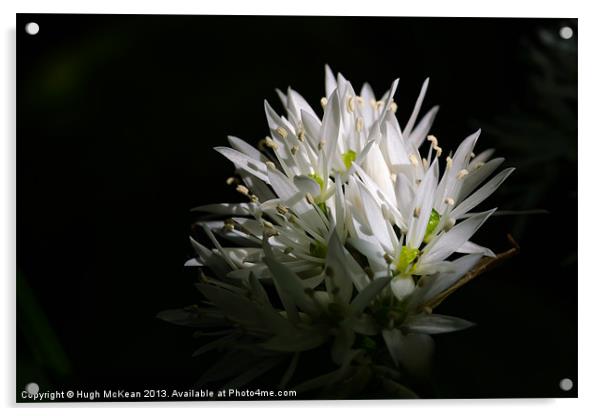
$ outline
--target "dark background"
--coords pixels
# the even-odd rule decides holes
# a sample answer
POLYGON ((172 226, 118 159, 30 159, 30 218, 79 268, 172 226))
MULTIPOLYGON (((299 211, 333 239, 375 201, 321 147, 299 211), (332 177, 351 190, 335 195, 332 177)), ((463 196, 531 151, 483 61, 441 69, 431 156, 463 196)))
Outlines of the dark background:
POLYGON ((510 231, 521 246, 522 254, 452 295, 438 310, 477 322, 477 327, 458 333, 436 336, 435 369, 427 397, 528 397, 577 396, 577 174, 576 19, 500 19, 54 15, 17 15, 17 392, 32 380, 43 388, 109 389, 184 388, 191 386, 208 363, 190 356, 200 341, 192 338, 190 330, 157 320, 156 312, 198 302, 193 273, 182 266, 192 253, 187 240, 192 219, 188 209, 205 203, 240 200, 238 195, 224 184, 233 167, 211 148, 225 143, 228 133, 255 143, 267 134, 262 99, 279 105, 274 89, 292 86, 318 108, 323 93, 324 63, 343 73, 359 91, 362 82, 369 81, 380 96, 395 77, 402 78, 396 97, 402 126, 406 122, 425 76, 432 78, 425 106, 442 105, 433 130, 446 152, 479 127, 484 127, 477 149, 496 148, 516 170, 497 195, 484 205, 507 210, 546 209, 548 214, 494 217, 475 239, 499 252, 509 247, 504 235, 510 231), (576 34, 570 41, 559 38, 558 29, 569 24, 576 34), (559 390, 560 379, 572 378, 576 387, 569 393, 559 390), (26 35, 24 25, 33 20, 41 26, 37 36, 26 35))

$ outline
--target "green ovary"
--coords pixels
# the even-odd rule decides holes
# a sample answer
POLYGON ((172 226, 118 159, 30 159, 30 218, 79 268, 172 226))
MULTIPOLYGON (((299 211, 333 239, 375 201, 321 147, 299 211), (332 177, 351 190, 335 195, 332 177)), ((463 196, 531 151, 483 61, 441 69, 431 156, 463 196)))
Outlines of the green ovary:
POLYGON ((327 246, 323 244, 316 241, 315 241, 310 244, 309 252, 311 256, 321 258, 325 258, 327 254, 327 246))
POLYGON ((308 177, 315 181, 320 187, 321 190, 323 190, 324 186, 324 181, 322 177, 315 173, 312 173, 308 175, 308 177))
POLYGON ((432 237, 432 234, 436 229, 439 223, 440 219, 440 215, 437 211, 433 209, 430 215, 425 234, 424 240, 427 244, 428 243, 432 237))
POLYGON ((357 156, 356 152, 352 150, 348 150, 348 151, 342 154, 342 159, 347 170, 349 170, 352 164, 355 160, 357 156))
POLYGON ((406 274, 407 273, 411 274, 415 267, 415 263, 409 271, 406 271, 410 265, 414 263, 420 253, 420 250, 415 248, 411 248, 407 246, 403 246, 401 250, 397 264, 397 271, 402 274, 406 274))

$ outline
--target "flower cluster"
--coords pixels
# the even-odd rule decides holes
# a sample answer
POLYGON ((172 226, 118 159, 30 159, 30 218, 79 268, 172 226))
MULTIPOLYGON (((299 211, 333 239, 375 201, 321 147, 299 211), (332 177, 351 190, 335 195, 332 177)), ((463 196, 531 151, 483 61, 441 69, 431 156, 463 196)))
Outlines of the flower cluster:
POLYGON ((492 251, 469 240, 495 210, 473 212, 514 170, 509 168, 488 179, 504 160, 491 158, 493 150, 473 153, 480 131, 468 136, 455 151, 445 152, 436 137, 429 134, 439 107, 432 108, 418 119, 429 81, 425 80, 414 108, 402 130, 396 116, 397 106, 394 100, 398 79, 380 100, 366 83, 358 95, 341 73, 336 76, 326 66, 325 97, 321 99, 321 117, 296 90, 277 91, 287 114, 281 117, 266 101, 265 108, 270 134, 255 148, 237 137, 228 137, 230 146, 215 149, 235 165, 237 176, 226 181, 247 198, 247 202, 204 205, 193 210, 204 215, 198 224, 213 248, 190 238, 197 255, 185 265, 201 268, 201 280, 197 286, 206 299, 205 306, 163 312, 160 317, 173 322, 205 328, 199 335, 216 334, 205 329, 218 328, 219 338, 202 346, 198 354, 215 348, 225 351, 223 360, 207 371, 205 381, 232 378, 231 385, 244 384, 291 358, 281 384, 289 382, 302 352, 327 345, 336 370, 297 386, 303 390, 354 381, 353 389, 375 377, 397 391, 408 391, 395 380, 422 372, 432 340, 429 335, 466 328, 470 323, 461 319, 432 313, 429 303, 476 266, 482 258, 495 256, 492 251), (224 369, 235 366, 235 373, 224 369))

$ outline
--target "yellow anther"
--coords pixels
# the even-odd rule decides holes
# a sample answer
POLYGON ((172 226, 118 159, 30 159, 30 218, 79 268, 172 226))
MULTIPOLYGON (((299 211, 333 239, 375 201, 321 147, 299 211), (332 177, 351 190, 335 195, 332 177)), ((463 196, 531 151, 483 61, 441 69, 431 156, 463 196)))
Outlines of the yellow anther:
POLYGON ((348 112, 353 113, 354 111, 354 97, 349 96, 347 100, 347 108, 348 112))
POLYGON ((418 166, 419 163, 417 158, 416 155, 412 154, 410 154, 409 157, 409 159, 412 165, 417 166, 418 166))
POLYGON ((447 169, 451 169, 453 160, 452 159, 452 158, 448 156, 446 159, 446 167, 447 169))
POLYGON ((393 101, 390 105, 389 109, 394 113, 396 113, 396 112, 398 108, 397 104, 394 102, 393 101))
POLYGON ((278 149, 278 145, 272 138, 268 137, 264 138, 265 146, 271 149, 276 150, 278 149))
POLYGON ((284 140, 288 135, 286 129, 280 126, 276 130, 276 131, 284 140))
POLYGON ((463 169, 459 171, 457 175, 457 179, 462 179, 467 175, 469 174, 468 170, 464 169, 463 169))
POLYGON ((416 218, 418 218, 420 214, 421 208, 419 207, 415 207, 415 208, 413 212, 413 216, 416 218))
POLYGON ((275 164, 274 163, 270 161, 266 161, 265 163, 267 167, 267 168, 275 170, 276 168, 275 164))
POLYGON ((238 183, 238 179, 234 177, 229 177, 228 179, 227 177, 226 184, 229 185, 233 185, 238 183))
POLYGON ((427 137, 427 141, 431 142, 434 148, 438 146, 438 141, 436 137, 437 136, 432 135, 428 135, 427 137))
POLYGON ((322 97, 320 101, 321 106, 324 108, 326 107, 328 103, 328 99, 326 97, 322 97))
POLYGON ((237 185, 236 190, 238 192, 246 196, 250 195, 249 194, 249 190, 246 186, 242 185, 237 185))
POLYGON ((362 117, 358 117, 355 124, 356 130, 357 132, 361 132, 363 128, 363 123, 364 125, 363 119, 362 117))

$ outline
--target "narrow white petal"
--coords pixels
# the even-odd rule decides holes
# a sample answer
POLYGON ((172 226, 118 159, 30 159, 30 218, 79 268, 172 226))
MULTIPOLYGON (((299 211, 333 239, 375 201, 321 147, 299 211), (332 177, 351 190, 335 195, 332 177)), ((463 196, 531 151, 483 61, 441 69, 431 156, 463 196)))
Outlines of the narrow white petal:
POLYGON ((391 177, 391 173, 378 146, 372 146, 363 163, 365 172, 370 176, 389 201, 395 201, 395 193, 391 177))
POLYGON ((470 170, 474 169, 477 165, 481 163, 485 163, 488 161, 495 151, 495 149, 488 149, 476 155, 470 162, 468 168, 470 170))
MULTIPOLYGON (((339 138, 340 114, 339 99, 336 89, 329 97, 320 132, 320 140, 325 142, 325 147, 322 154, 326 163, 322 169, 322 177, 325 178, 329 177, 331 163, 335 162, 334 158, 339 138)), ((343 164, 341 160, 339 164, 343 164)))
POLYGON ((325 87, 326 97, 330 97, 332 93, 336 88, 337 87, 337 83, 333 73, 329 66, 325 64, 325 87))
POLYGON ((465 242, 469 240, 472 236, 496 209, 492 210, 472 216, 471 218, 467 219, 456 225, 448 232, 444 234, 426 247, 424 255, 420 258, 419 262, 427 263, 445 259, 462 246, 465 242))
POLYGON ((495 253, 488 248, 479 245, 469 241, 467 241, 461 246, 455 252, 466 254, 481 254, 488 257, 495 257, 495 253))
POLYGON ((320 195, 320 185, 314 180, 306 176, 294 176, 294 184, 299 190, 305 194, 310 194, 313 196, 320 195))
POLYGON ((260 179, 254 175, 247 172, 243 170, 237 170, 242 179, 244 183, 252 192, 255 195, 259 198, 259 201, 267 201, 271 199, 275 198, 275 195, 265 182, 260 179))
POLYGON ((407 245, 413 248, 418 248, 423 241, 427 226, 433 207, 436 182, 434 175, 435 164, 432 164, 426 175, 421 182, 417 189, 408 226, 407 245))
POLYGON ((360 181, 359 185, 361 198, 365 214, 373 235, 377 238, 380 243, 387 252, 392 252, 395 245, 391 238, 391 234, 387 231, 391 226, 385 219, 383 216, 381 207, 372 196, 364 184, 360 181))
POLYGON ((255 148, 246 142, 236 137, 232 136, 228 136, 228 140, 233 148, 245 154, 254 160, 261 161, 265 159, 263 155, 255 148))
POLYGON ((415 129, 410 133, 408 137, 408 141, 416 147, 420 147, 424 141, 432 126, 434 122, 436 116, 439 110, 439 106, 433 106, 421 120, 415 129))
POLYGON ((408 121, 403 131, 403 137, 409 137, 410 133, 413 129, 427 91, 429 82, 429 78, 426 78, 422 85, 420 93, 415 104, 414 108, 408 121))
POLYGON ((387 159, 390 166, 394 167, 396 166, 410 163, 407 153, 403 144, 403 139, 401 135, 397 134, 396 128, 388 120, 384 127, 384 136, 381 144, 387 159))
POLYGON ((423 277, 425 283, 417 288, 411 299, 408 309, 412 310, 424 304, 452 286, 461 278, 475 267, 482 257, 480 254, 469 255, 463 256, 453 261, 451 270, 423 277))
POLYGON ((450 215, 454 218, 457 218, 468 212, 477 206, 494 192, 507 178, 514 170, 514 168, 508 168, 501 172, 466 199, 460 204, 453 209, 450 215))
POLYGON ((414 190, 410 182, 405 175, 398 174, 395 184, 395 190, 397 203, 403 219, 407 223, 410 218, 412 214, 412 203, 415 199, 415 195, 414 190))
POLYGON ((309 139, 315 149, 316 148, 320 139, 320 129, 321 127, 319 119, 306 112, 303 110, 301 110, 301 118, 305 131, 305 137, 309 139))
POLYGON ((203 212, 211 214, 222 215, 252 215, 253 211, 252 205, 248 203, 219 203, 215 204, 211 204, 199 206, 190 210, 196 212, 203 212))
POLYGON ((241 152, 227 147, 215 147, 214 149, 227 158, 238 168, 246 171, 251 174, 255 175, 256 177, 269 184, 266 165, 260 161, 253 159, 241 152))
POLYGON ((464 178, 458 197, 459 200, 462 200, 471 193, 504 162, 504 158, 497 158, 485 163, 485 164, 480 167, 471 169, 468 175, 464 178))
POLYGON ((415 284, 413 278, 410 276, 407 277, 395 278, 391 281, 391 289, 393 293, 398 300, 404 300, 407 296, 411 295, 415 288, 415 284))
POLYGON ((317 116, 312 108, 309 104, 304 98, 303 96, 293 89, 289 88, 288 91, 288 101, 289 105, 294 109, 296 118, 298 121, 301 120, 301 111, 304 111, 309 114, 315 118, 317 118, 317 116))
POLYGON ((410 317, 404 324, 404 327, 412 331, 428 334, 435 334, 451 332, 465 329, 474 325, 473 323, 462 319, 450 316, 435 314, 421 314, 410 317))

